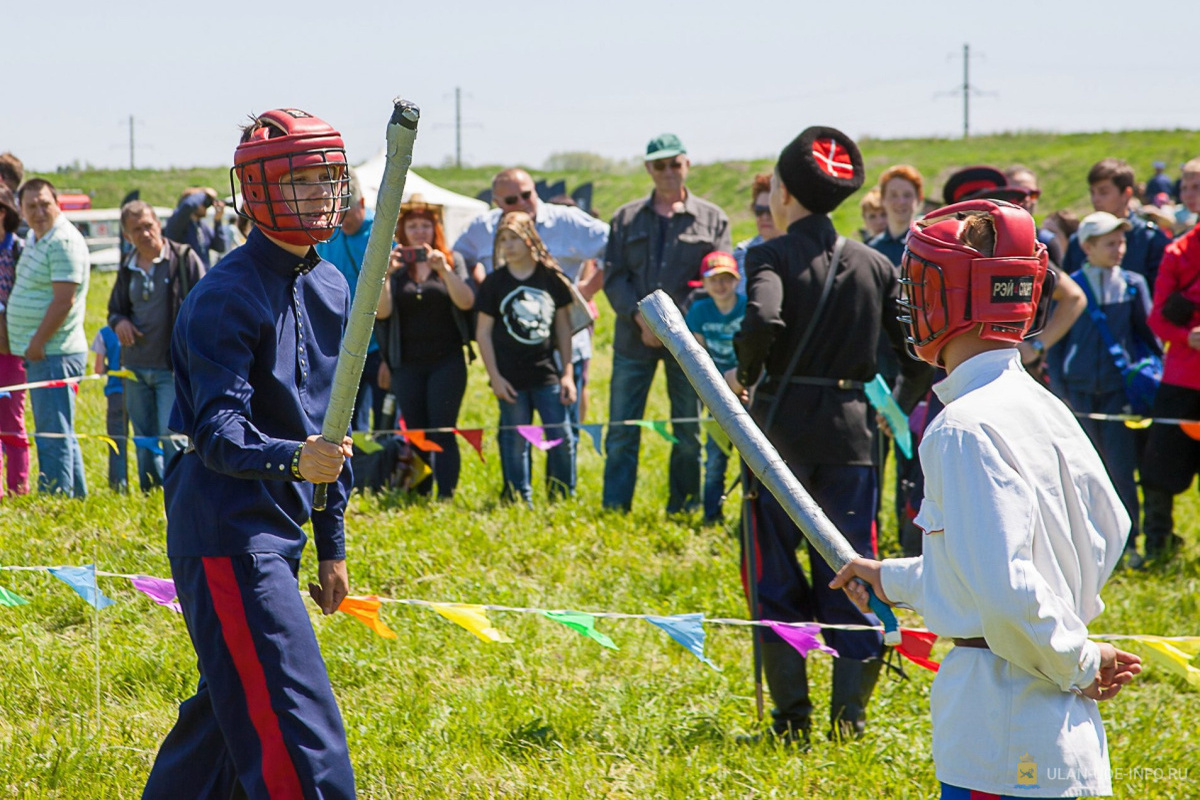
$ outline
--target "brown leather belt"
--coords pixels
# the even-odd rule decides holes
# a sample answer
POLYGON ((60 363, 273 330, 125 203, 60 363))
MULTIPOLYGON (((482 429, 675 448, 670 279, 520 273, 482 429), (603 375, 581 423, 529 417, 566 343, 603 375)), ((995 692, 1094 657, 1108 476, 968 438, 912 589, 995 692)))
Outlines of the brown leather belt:
POLYGON ((970 637, 968 638, 953 638, 952 640, 954 645, 960 647, 966 647, 980 649, 990 649, 984 637, 970 637))

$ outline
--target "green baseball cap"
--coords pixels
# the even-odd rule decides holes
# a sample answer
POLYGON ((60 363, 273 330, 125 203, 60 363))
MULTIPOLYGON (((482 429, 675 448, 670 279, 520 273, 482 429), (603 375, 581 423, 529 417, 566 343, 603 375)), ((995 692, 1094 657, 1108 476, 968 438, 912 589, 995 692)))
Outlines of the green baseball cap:
POLYGON ((646 150, 645 161, 651 161, 669 158, 688 153, 678 136, 672 133, 663 133, 651 140, 648 144, 646 150))

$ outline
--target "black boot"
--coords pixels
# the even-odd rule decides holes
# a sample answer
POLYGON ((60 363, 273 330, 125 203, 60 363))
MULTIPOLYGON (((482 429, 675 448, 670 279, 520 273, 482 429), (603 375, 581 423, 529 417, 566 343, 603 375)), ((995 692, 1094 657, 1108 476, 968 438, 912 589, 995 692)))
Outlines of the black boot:
POLYGON ((831 725, 830 738, 835 741, 859 737, 864 733, 866 725, 866 709, 882 667, 882 659, 871 659, 862 661, 845 658, 834 658, 831 697, 831 725))
MULTIPOLYGON (((788 744, 808 745, 812 706, 809 700, 806 661, 791 645, 781 642, 763 642, 761 646, 763 671, 771 698, 775 705, 771 713, 773 718, 771 729, 774 738, 788 744)), ((761 734, 737 737, 740 743, 756 744, 768 738, 761 734)))

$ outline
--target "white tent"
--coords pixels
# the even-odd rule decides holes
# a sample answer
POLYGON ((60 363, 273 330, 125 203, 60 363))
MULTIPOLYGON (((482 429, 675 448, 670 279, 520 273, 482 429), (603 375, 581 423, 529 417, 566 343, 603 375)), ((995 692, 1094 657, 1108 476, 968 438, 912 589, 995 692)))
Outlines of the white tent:
MULTIPOLYGON (((420 194, 426 202, 443 205, 445 230, 447 245, 452 245, 473 219, 490 207, 483 201, 455 193, 434 184, 418 175, 410 169, 407 174, 405 185, 404 200, 409 200, 413 194, 420 194)), ((384 169, 386 150, 382 148, 377 154, 361 164, 354 167, 367 207, 374 208, 384 169)))

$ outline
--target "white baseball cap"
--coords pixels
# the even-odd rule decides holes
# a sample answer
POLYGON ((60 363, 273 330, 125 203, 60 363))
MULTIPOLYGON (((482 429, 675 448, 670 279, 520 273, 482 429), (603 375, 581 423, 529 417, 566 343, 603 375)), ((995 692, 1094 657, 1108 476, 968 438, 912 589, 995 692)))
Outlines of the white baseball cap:
POLYGON ((1079 226, 1077 236, 1081 245, 1090 239, 1110 233, 1116 230, 1129 230, 1132 226, 1128 219, 1119 218, 1108 212, 1102 211, 1096 211, 1084 217, 1079 226))

